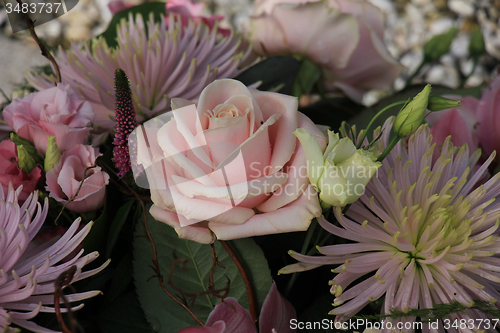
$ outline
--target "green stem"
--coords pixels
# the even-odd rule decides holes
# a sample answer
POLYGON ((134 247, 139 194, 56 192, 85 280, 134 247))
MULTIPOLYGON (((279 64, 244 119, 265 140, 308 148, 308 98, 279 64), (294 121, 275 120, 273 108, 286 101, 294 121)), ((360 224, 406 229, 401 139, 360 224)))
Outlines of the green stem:
POLYGON ((407 79, 405 84, 404 89, 408 87, 413 79, 416 77, 426 63, 425 59, 424 61, 423 59, 421 63, 415 72, 407 79))
POLYGON ((400 101, 391 104, 387 106, 378 112, 372 119, 364 131, 363 135, 359 143, 358 142, 358 150, 361 146, 369 131, 377 119, 385 112, 394 106, 403 105, 407 103, 407 101, 400 101))
MULTIPOLYGON (((300 252, 301 254, 305 254, 308 248, 317 223, 317 219, 315 217, 312 222, 307 232, 302 248, 300 252)), ((285 297, 288 296, 288 295, 292 288, 298 275, 298 272, 294 272, 296 273, 293 273, 288 283, 284 293, 285 297)))
POLYGON ((390 152, 395 146, 399 141, 399 140, 403 138, 396 135, 392 138, 392 139, 389 144, 384 151, 378 158, 377 160, 378 162, 382 162, 384 159, 390 152))

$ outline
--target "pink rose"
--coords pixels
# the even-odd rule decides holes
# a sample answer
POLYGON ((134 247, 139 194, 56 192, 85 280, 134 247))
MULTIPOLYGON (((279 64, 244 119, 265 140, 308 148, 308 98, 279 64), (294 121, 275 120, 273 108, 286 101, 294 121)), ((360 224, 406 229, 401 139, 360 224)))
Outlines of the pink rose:
POLYGON ((22 201, 26 200, 30 193, 36 190, 37 183, 41 176, 41 170, 39 167, 35 167, 30 174, 24 173, 17 165, 18 158, 17 157, 17 150, 14 142, 8 140, 0 141, 0 184, 1 184, 5 195, 7 195, 10 182, 16 190, 21 184, 23 187, 18 199, 22 201))
POLYGON ((57 86, 16 99, 4 109, 3 113, 6 123, 17 133, 22 137, 32 141, 39 152, 45 154, 46 149, 49 136, 55 136, 55 140, 60 150, 63 151, 77 144, 83 144, 91 128, 88 127, 93 120, 94 115, 93 110, 89 102, 80 100, 68 84, 59 83, 57 86))
MULTIPOLYGON (((236 299, 229 297, 222 302, 216 305, 214 309, 210 314, 204 327, 193 327, 185 328, 177 333, 257 333, 257 330, 250 314, 246 309, 239 305, 236 299)), ((278 291, 274 282, 263 304, 258 322, 259 322, 259 332, 266 333, 287 333, 297 331, 290 327, 290 320, 296 319, 296 314, 295 310, 289 301, 284 298, 278 291)))
POLYGON ((480 143, 486 154, 488 155, 495 151, 500 154, 500 76, 498 76, 490 85, 483 94, 479 102, 477 109, 477 117, 479 121, 479 131, 480 143))
POLYGON ((326 146, 326 138, 310 119, 297 110, 297 98, 275 93, 250 90, 239 81, 226 79, 216 81, 207 86, 201 94, 197 105, 185 100, 174 99, 172 103, 173 111, 150 121, 132 133, 130 148, 134 174, 138 177, 138 167, 133 164, 141 164, 147 174, 153 202, 151 213, 155 218, 175 228, 180 238, 185 238, 208 244, 213 241, 211 229, 219 239, 226 240, 268 234, 307 230, 312 218, 319 215, 321 211, 315 191, 309 183, 304 153, 292 131, 301 126, 315 135, 323 150, 326 146), (162 117, 166 123, 162 125, 162 117))
POLYGON ((308 1, 292 0, 262 0, 255 3, 254 16, 250 18, 249 31, 249 38, 256 52, 262 55, 273 55, 296 54, 308 57, 322 68, 324 86, 328 91, 341 90, 352 99, 360 101, 364 91, 372 89, 391 89, 393 82, 402 69, 401 65, 393 59, 383 43, 384 29, 383 15, 379 9, 365 0, 334 0, 326 1, 312 0, 308 1))
MULTIPOLYGON (((62 155, 60 160, 52 169, 47 172, 46 177, 47 184, 46 189, 55 200, 64 204, 76 194, 84 175, 85 169, 95 165, 96 158, 100 155, 97 148, 79 144, 68 150, 62 155)), ((105 187, 109 182, 109 175, 99 167, 95 167, 87 170, 83 184, 78 194, 66 207, 70 210, 81 213, 84 212, 95 211, 104 205, 105 195, 105 187)))
POLYGON ((469 148, 469 154, 471 155, 478 149, 479 145, 478 121, 476 117, 476 111, 478 104, 478 100, 472 97, 463 97, 461 103, 461 108, 450 109, 431 113, 425 118, 431 127, 430 133, 433 137, 433 143, 436 143, 436 148, 434 151, 434 158, 436 160, 440 156, 439 147, 444 143, 446 138, 451 135, 451 141, 457 147, 467 144, 469 148))

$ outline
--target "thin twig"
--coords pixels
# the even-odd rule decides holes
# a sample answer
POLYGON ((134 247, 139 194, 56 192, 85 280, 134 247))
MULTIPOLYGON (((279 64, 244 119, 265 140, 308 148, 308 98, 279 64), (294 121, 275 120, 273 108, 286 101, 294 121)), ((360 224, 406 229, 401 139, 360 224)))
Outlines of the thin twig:
MULTIPOLYGON (((56 84, 61 82, 61 73, 58 65, 55 59, 45 46, 39 39, 34 29, 34 21, 32 21, 28 14, 23 12, 24 17, 31 35, 39 47, 41 51, 41 54, 49 60, 52 64, 55 70, 56 74, 56 84)), ((16 0, 21 7, 22 7, 23 3, 22 0, 16 0)))
POLYGON ((84 172, 83 177, 78 188, 76 192, 63 206, 61 210, 56 218, 54 222, 56 226, 58 220, 62 214, 64 210, 69 203, 74 201, 74 200, 78 195, 81 189, 86 178, 86 175, 88 170, 96 167, 96 165, 88 167, 84 170, 84 172))
POLYGON ((257 318, 256 305, 255 298, 253 293, 251 284, 247 274, 242 264, 239 260, 237 256, 230 246, 226 241, 219 240, 237 267, 244 281, 247 294, 249 302, 250 313, 255 323, 257 322, 257 318))
MULTIPOLYGON (((143 213, 143 227, 146 238, 152 247, 153 253, 153 260, 152 258, 153 265, 151 267, 155 273, 155 275, 158 279, 161 289, 173 300, 185 309, 193 318, 197 323, 203 326, 204 324, 193 312, 189 307, 180 300, 170 293, 165 286, 163 277, 158 260, 157 250, 156 245, 150 233, 147 222, 147 215, 146 206, 140 195, 129 186, 126 182, 122 182, 128 190, 139 202, 141 206, 143 213)), ((107 167, 105 163, 100 163, 100 165, 104 165, 109 170, 116 176, 116 174, 113 169, 107 167)))
POLYGON ((57 319, 63 333, 76 333, 77 323, 72 314, 71 306, 68 301, 63 292, 63 287, 70 284, 77 270, 77 266, 74 265, 59 275, 55 282, 54 301, 54 305, 57 319), (67 327, 62 317, 60 306, 60 299, 62 298, 65 304, 71 325, 71 330, 67 327))

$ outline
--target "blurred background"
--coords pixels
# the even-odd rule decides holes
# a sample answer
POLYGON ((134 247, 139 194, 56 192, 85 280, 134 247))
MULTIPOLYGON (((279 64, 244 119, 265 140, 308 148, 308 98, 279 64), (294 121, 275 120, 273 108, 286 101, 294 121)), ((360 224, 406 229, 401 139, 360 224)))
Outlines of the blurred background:
MULTIPOLYGON (((406 80, 417 68, 423 57, 422 50, 423 44, 433 36, 446 32, 452 27, 456 27, 458 32, 452 43, 450 52, 417 76, 413 82, 427 82, 453 88, 460 86, 473 69, 473 62, 468 53, 468 46, 473 30, 480 26, 485 41, 486 53, 479 60, 478 64, 465 83, 465 87, 477 86, 490 80, 492 73, 497 72, 500 59, 500 0, 366 0, 371 2, 382 10, 386 19, 385 42, 392 55, 404 65, 405 69, 395 83, 395 90, 402 89, 406 80)), ((80 0, 77 6, 68 13, 57 19, 36 27, 37 34, 51 47, 68 46, 71 40, 83 40, 97 36, 105 30, 112 16, 108 6, 109 0, 80 0)), ((2 0, 0 4, 0 88, 9 96, 16 96, 15 87, 23 81, 25 71, 34 66, 47 65, 48 61, 41 55, 36 45, 27 31, 12 33, 2 0)), ((253 0, 203 0, 207 14, 221 14, 226 17, 225 26, 242 30, 247 19, 252 13, 253 0)), ((370 105, 382 97, 375 94, 364 99, 364 103, 370 105)), ((144 0, 126 0, 125 2, 140 4, 144 0)), ((4 96, 0 96, 0 105, 4 96)))

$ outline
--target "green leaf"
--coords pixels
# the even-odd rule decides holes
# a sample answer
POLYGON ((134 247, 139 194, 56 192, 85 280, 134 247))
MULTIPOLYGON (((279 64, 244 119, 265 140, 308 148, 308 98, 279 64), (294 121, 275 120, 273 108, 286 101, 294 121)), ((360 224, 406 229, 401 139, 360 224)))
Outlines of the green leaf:
POLYGON ((153 333, 154 331, 147 322, 141 309, 135 293, 131 291, 118 298, 112 303, 104 308, 100 314, 98 320, 102 332, 107 333, 153 333))
POLYGON ((114 218, 109 231, 109 236, 107 244, 106 257, 110 257, 119 235, 125 222, 126 222, 131 209, 135 202, 134 200, 130 200, 118 209, 118 211, 114 218))
POLYGON ((262 82, 258 88, 265 91, 271 90, 286 94, 290 92, 293 86, 300 67, 300 62, 294 58, 289 56, 277 56, 268 58, 260 62, 249 68, 234 79, 241 81, 246 85, 250 85, 260 81, 262 82))
POLYGON ((297 79, 300 84, 302 92, 306 94, 310 93, 313 87, 318 81, 320 79, 321 73, 320 68, 315 63, 305 57, 301 64, 297 78, 297 79))
POLYGON ((128 251, 120 261, 118 265, 114 271, 114 276, 109 291, 106 293, 107 301, 111 302, 117 297, 121 295, 127 288, 132 281, 132 273, 133 269, 132 264, 132 253, 128 251))
MULTIPOLYGON (((163 223, 155 220, 148 213, 148 227, 157 247, 158 259, 166 288, 177 297, 181 297, 181 293, 169 286, 168 281, 174 259, 185 260, 183 264, 179 263, 175 266, 171 281, 185 294, 185 299, 194 313, 204 322, 219 300, 215 297, 206 295, 199 296, 194 300, 185 293, 197 293, 206 291, 209 281, 209 273, 213 262, 210 246, 190 241, 179 239, 174 229, 163 223)), ((157 333, 177 332, 188 326, 199 326, 187 311, 165 294, 160 287, 158 280, 150 266, 153 258, 152 247, 144 236, 143 226, 139 222, 137 226, 134 241, 134 279, 140 303, 148 321, 157 333)), ((250 238, 230 242, 249 275, 259 310, 271 286, 272 281, 267 262, 260 248, 250 238)), ((217 266, 214 273, 214 280, 215 288, 220 289, 226 285, 228 278, 231 282, 229 296, 234 298, 244 307, 248 309, 248 301, 245 286, 237 268, 234 263, 220 243, 216 241, 215 248, 219 261, 224 268, 217 266)))
POLYGON ((162 15, 164 16, 166 12, 165 2, 149 2, 140 5, 125 9, 115 14, 110 23, 106 31, 100 35, 105 39, 109 47, 116 47, 118 44, 116 39, 117 37, 117 26, 122 19, 128 20, 130 12, 135 19, 136 14, 141 14, 145 21, 149 20, 150 14, 152 14, 154 18, 155 22, 160 22, 162 15))

